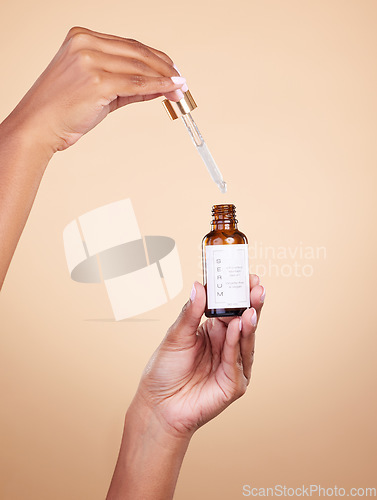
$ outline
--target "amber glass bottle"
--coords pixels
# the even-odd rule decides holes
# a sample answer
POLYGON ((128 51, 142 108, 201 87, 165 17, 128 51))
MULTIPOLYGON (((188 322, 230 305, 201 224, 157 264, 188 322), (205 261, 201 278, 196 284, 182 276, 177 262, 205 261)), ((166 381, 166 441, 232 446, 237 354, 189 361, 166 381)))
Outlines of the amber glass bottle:
POLYGON ((206 317, 240 316, 250 305, 249 269, 248 262, 248 241, 246 236, 238 230, 237 223, 235 216, 236 208, 230 203, 225 205, 213 205, 212 212, 211 231, 202 239, 203 280, 207 296, 207 301, 205 313, 206 317))

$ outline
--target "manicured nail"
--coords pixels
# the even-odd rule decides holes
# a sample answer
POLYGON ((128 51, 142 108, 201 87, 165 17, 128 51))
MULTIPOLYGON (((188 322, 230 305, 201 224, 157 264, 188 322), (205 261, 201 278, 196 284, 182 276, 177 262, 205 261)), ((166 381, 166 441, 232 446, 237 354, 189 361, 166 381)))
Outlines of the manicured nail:
POLYGON ((178 90, 175 91, 176 95, 178 96, 179 100, 183 99, 184 96, 182 91, 178 89, 178 90))
MULTIPOLYGON (((183 92, 187 92, 188 90, 188 88, 187 83, 183 83, 185 84, 181 87, 181 89, 183 92)), ((180 77, 181 75, 181 74, 179 70, 175 64, 173 66, 179 75, 180 77)))
POLYGON ((254 328, 257 324, 257 314, 255 309, 253 307, 252 309, 253 313, 252 311, 251 322, 251 323, 254 328))
POLYGON ((196 291, 195 284, 193 284, 190 295, 190 298, 191 302, 195 302, 194 301, 196 295, 196 291))
POLYGON ((261 296, 260 298, 260 302, 263 303, 265 299, 266 291, 265 293, 265 288, 262 286, 263 291, 261 296))
POLYGON ((184 85, 186 83, 186 79, 182 77, 178 76, 180 77, 172 76, 174 77, 171 77, 172 82, 176 85, 184 85))
POLYGON ((240 317, 239 324, 239 330, 242 331, 242 320, 240 317))

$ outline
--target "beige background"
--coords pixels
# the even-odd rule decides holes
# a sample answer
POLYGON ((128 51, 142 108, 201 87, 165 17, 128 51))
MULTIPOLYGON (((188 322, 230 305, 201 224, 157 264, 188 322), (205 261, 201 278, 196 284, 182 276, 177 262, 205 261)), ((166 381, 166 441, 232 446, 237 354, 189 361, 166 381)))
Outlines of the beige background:
MULTIPOLYGON (((221 195, 208 176, 181 123, 169 121, 159 101, 131 106, 114 114, 71 149, 56 156, 50 165, 6 279, 0 302, 1 329, 0 342, 0 500, 75 500, 104 498, 116 458, 126 408, 134 394, 143 366, 186 300, 193 281, 200 278, 200 239, 208 231, 211 204, 225 202, 236 203, 241 230, 261 246, 293 248, 299 246, 326 247, 326 258, 299 261, 314 266, 311 278, 265 275, 262 280, 267 289, 267 301, 258 334, 252 389, 226 412, 197 433, 186 456, 176 493, 177 500, 224 500, 242 498, 242 484, 261 486, 316 484, 323 486, 376 487, 376 229, 377 2, 370 0, 313 0, 205 2, 122 2, 114 0, 14 1, 1 4, 0 33, 2 70, 0 104, 2 118, 7 115, 52 58, 71 25, 82 25, 96 30, 135 38, 170 53, 183 73, 199 105, 194 115, 229 185, 228 195, 221 195), (73 283, 67 272, 62 241, 63 227, 78 215, 109 202, 131 197, 142 233, 172 236, 177 242, 183 269, 184 289, 178 297, 163 307, 127 321, 114 323, 104 286, 73 283)), ((294 257, 272 263, 294 265, 294 257)))

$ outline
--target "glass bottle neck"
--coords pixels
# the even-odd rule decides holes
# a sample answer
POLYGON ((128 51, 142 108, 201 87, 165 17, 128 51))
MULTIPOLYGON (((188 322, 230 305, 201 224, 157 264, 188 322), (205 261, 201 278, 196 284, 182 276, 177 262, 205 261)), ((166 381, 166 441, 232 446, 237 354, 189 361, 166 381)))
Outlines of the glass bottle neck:
POLYGON ((234 205, 230 204, 226 204, 224 205, 214 205, 212 208, 212 216, 211 227, 212 231, 221 230, 237 230, 237 220, 235 217, 236 213, 236 209, 234 205))
POLYGON ((211 221, 211 229, 212 231, 223 230, 235 230, 239 227, 237 227, 237 222, 236 220, 230 221, 232 220, 220 220, 214 221, 215 220, 211 221))

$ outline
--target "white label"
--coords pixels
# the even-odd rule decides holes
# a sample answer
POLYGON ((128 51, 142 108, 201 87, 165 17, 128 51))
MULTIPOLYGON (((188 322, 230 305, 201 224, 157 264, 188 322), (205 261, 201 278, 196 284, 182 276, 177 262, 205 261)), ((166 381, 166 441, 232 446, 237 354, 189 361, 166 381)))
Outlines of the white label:
POLYGON ((229 245, 209 245, 205 247, 207 283, 207 309, 241 308, 250 306, 249 270, 248 263, 248 244, 231 244, 229 245))

